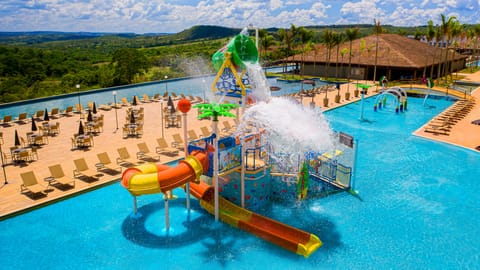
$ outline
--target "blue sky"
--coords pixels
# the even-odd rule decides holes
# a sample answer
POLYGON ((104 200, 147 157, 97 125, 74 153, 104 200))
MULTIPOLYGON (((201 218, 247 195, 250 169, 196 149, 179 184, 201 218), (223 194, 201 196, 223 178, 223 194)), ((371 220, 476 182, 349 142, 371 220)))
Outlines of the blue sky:
POLYGON ((372 24, 375 17, 383 24, 409 26, 424 25, 430 18, 436 23, 440 23, 440 14, 457 17, 461 23, 478 24, 480 16, 480 0, 355 0, 347 1, 325 0, 162 0, 0 0, 0 31, 53 31, 124 32, 147 33, 172 33, 181 31, 195 25, 215 25, 242 28, 251 24, 259 28, 274 27, 289 27, 292 23, 298 26, 359 23, 372 24))

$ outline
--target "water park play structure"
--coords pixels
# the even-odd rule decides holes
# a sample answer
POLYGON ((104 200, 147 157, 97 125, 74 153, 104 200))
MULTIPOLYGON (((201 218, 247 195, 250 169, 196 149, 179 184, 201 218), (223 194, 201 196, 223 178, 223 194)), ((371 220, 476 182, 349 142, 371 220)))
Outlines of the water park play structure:
POLYGON ((406 111, 408 103, 407 102, 407 92, 403 89, 399 87, 392 87, 382 91, 376 98, 374 104, 374 111, 377 111, 377 109, 381 109, 386 107, 389 99, 393 99, 393 108, 395 108, 395 112, 397 113, 406 111))
MULTIPOLYGON (((218 220, 251 233, 295 253, 308 257, 322 245, 321 240, 315 235, 253 212, 262 209, 273 201, 280 200, 295 202, 313 197, 323 196, 335 192, 352 190, 356 147, 353 137, 341 132, 334 135, 334 148, 320 150, 314 147, 308 148, 300 154, 293 153, 293 159, 285 151, 287 143, 283 142, 278 146, 271 142, 272 134, 278 137, 278 133, 258 124, 257 118, 252 120, 246 108, 268 103, 269 88, 262 79, 263 72, 257 72, 248 65, 257 63, 258 53, 256 46, 248 36, 242 33, 233 38, 228 44, 213 55, 212 60, 217 73, 212 86, 212 91, 217 102, 192 106, 198 109, 199 117, 212 119, 212 136, 189 142, 185 147, 186 157, 175 166, 152 163, 144 164, 124 170, 121 183, 134 197, 134 212, 137 212, 137 196, 149 194, 163 193, 165 201, 166 229, 168 230, 168 201, 171 197, 171 190, 178 187, 183 187, 187 193, 187 209, 189 209, 189 194, 199 199, 201 206, 218 220), (238 109, 242 107, 242 118, 235 133, 220 136, 218 121, 220 117, 237 117, 229 110, 238 109), (268 89, 263 94, 256 89, 268 89)), ((178 106, 185 115, 191 107, 187 100, 181 100, 178 106)), ((310 141, 306 140, 309 144, 321 143, 315 138, 310 141)), ((186 122, 184 128, 186 133, 186 122)))

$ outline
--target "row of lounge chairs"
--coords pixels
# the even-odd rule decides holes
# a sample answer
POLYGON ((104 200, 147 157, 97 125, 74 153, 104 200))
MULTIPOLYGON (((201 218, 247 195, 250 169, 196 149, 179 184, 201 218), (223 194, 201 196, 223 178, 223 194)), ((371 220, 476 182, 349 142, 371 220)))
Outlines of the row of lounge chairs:
MULTIPOLYGON (((146 162, 160 162, 161 155, 173 157, 178 156, 180 151, 184 150, 184 142, 181 135, 177 133, 172 136, 173 140, 170 146, 163 137, 156 139, 157 145, 153 153, 144 141, 137 144, 138 150, 135 156, 130 155, 126 147, 121 147, 117 149, 118 155, 113 163, 107 152, 96 154, 99 162, 95 164, 95 168, 89 167, 85 159, 81 158, 73 160, 75 167, 73 171, 73 177, 70 177, 65 174, 61 165, 57 164, 49 167, 50 175, 44 179, 49 183, 47 187, 39 183, 33 171, 29 171, 21 174, 22 182, 21 189, 21 193, 42 194, 47 196, 47 189, 51 186, 63 190, 75 187, 75 181, 78 179, 88 183, 98 181, 103 172, 112 175, 120 174, 123 167, 131 167, 146 162)), ((211 133, 207 126, 202 127, 200 136, 193 130, 188 130, 188 141, 197 140, 202 137, 209 137, 211 133)), ((234 129, 228 121, 224 121, 224 131, 230 131, 234 129)))
MULTIPOLYGON (((188 99, 192 104, 197 103, 202 103, 205 101, 199 96, 194 97, 191 95, 186 96, 183 94, 177 95, 173 92, 169 93, 165 93, 164 95, 156 94, 152 97, 150 97, 146 94, 143 95, 142 100, 137 97, 137 104, 141 102, 144 103, 148 103, 160 101, 167 101, 170 95, 173 100, 178 100, 184 98, 188 99)), ((38 121, 42 121, 45 115, 45 110, 38 110, 35 114, 29 115, 25 112, 20 113, 16 118, 11 115, 4 115, 0 123, 0 124, 5 127, 13 125, 14 123, 23 124, 29 122, 31 118, 32 118, 38 121)), ((73 106, 67 106, 64 111, 57 108, 52 108, 49 113, 49 117, 58 118, 64 116, 71 116, 75 113, 85 113, 85 109, 84 109, 82 104, 76 104, 73 106)), ((122 106, 130 106, 133 104, 124 97, 121 98, 121 103, 113 104, 114 103, 106 104, 101 104, 98 109, 105 110, 110 110, 113 108, 119 108, 122 106)), ((94 104, 93 102, 87 102, 88 110, 93 110, 94 104)))
POLYGON ((474 106, 475 102, 472 98, 472 100, 460 100, 443 112, 431 120, 427 125, 424 130, 425 132, 432 133, 436 135, 449 135, 451 129, 456 123, 464 118, 472 109, 474 106))
POLYGON ((46 196, 48 187, 53 186, 57 187, 62 190, 75 187, 75 180, 78 179, 88 183, 98 181, 102 174, 100 173, 107 173, 111 175, 116 175, 122 172, 122 166, 128 167, 140 164, 146 161, 160 162, 160 155, 165 155, 176 156, 180 152, 176 149, 170 148, 164 138, 157 139, 158 145, 156 148, 156 154, 151 152, 145 142, 142 142, 137 145, 139 150, 136 154, 136 159, 131 157, 126 147, 117 148, 118 156, 116 159, 116 165, 112 162, 107 152, 96 154, 99 162, 95 164, 95 169, 89 167, 84 158, 74 159, 74 164, 73 177, 68 177, 64 172, 60 164, 49 166, 50 176, 43 179, 49 183, 47 187, 39 182, 33 171, 28 171, 20 174, 22 180, 21 189, 21 193, 28 192, 35 195, 42 194, 46 196))

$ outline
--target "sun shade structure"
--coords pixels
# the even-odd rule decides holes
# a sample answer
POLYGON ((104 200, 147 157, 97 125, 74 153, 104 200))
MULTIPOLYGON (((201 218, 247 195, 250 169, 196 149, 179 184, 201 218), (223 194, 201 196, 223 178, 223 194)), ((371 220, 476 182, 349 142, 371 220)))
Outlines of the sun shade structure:
POLYGON ((47 108, 45 108, 44 116, 43 120, 46 121, 50 121, 49 114, 47 108))
POLYGON ((78 131, 78 135, 83 135, 84 133, 84 129, 82 121, 80 121, 79 124, 78 131))

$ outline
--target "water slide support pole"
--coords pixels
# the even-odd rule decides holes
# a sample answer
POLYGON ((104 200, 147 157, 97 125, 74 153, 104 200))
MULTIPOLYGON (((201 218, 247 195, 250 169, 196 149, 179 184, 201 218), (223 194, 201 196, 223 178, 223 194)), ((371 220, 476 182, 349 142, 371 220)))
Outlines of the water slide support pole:
POLYGON ((134 210, 134 214, 137 214, 137 200, 136 196, 133 196, 133 200, 134 210))
POLYGON ((165 211, 165 219, 166 225, 165 223, 166 231, 169 231, 170 224, 169 219, 169 209, 168 194, 164 194, 165 211))
POLYGON ((218 176, 218 153, 219 155, 218 148, 218 121, 217 117, 214 117, 213 124, 213 128, 212 128, 214 135, 215 133, 213 140, 214 149, 213 168, 213 174, 214 194, 214 205, 215 221, 219 221, 219 197, 218 176))
MULTIPOLYGON (((245 162, 246 164, 245 157, 245 145, 244 138, 243 134, 240 138, 241 146, 241 184, 240 188, 241 206, 245 208, 245 162)), ((246 106, 246 96, 242 94, 242 116, 244 115, 246 106)))
MULTIPOLYGON (((188 141, 187 134, 187 113, 183 113, 183 118, 184 134, 184 148, 185 158, 187 158, 188 154, 188 150, 187 139, 188 141)), ((190 185, 188 181, 186 184, 186 204, 187 210, 189 213, 190 209, 190 185)))
POLYGON ((356 168, 355 168, 357 163, 358 149, 358 139, 355 139, 354 144, 354 157, 352 167, 352 174, 350 184, 350 190, 353 190, 354 192, 355 184, 356 172, 356 168))

